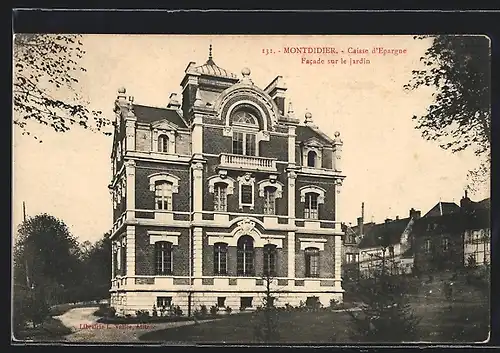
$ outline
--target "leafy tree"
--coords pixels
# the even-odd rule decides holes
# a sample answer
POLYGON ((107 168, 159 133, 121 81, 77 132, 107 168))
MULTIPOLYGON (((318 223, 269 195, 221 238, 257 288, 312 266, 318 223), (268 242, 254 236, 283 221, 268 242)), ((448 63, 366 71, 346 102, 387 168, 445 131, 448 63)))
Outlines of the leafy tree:
POLYGON ((104 131, 109 136, 110 132, 102 130, 111 123, 102 116, 100 111, 90 110, 76 89, 81 73, 87 71, 79 63, 85 53, 82 48, 81 35, 73 34, 16 34, 14 38, 14 69, 13 88, 14 124, 21 128, 23 134, 29 134, 27 123, 33 121, 49 126, 58 132, 68 131, 72 125, 77 125, 87 129, 104 131))
POLYGON ((16 245, 14 262, 16 267, 15 280, 18 283, 26 283, 33 287, 51 283, 55 283, 69 287, 78 283, 79 274, 78 249, 78 243, 75 238, 71 235, 68 228, 64 222, 54 217, 47 214, 42 214, 29 218, 21 224, 18 230, 18 239, 16 245))
POLYGON ((382 248, 382 255, 378 257, 373 270, 370 274, 370 278, 363 279, 357 283, 356 292, 357 300, 362 303, 360 313, 345 311, 350 315, 352 326, 351 334, 353 341, 364 342, 408 342, 417 340, 419 319, 415 316, 410 305, 408 296, 409 288, 406 278, 400 275, 396 260, 391 256, 386 254, 386 250, 389 246, 389 234, 386 230, 381 235, 380 243, 382 248))
POLYGON ((489 176, 491 133, 491 113, 490 40, 484 36, 468 36, 438 35, 436 36, 415 36, 416 39, 432 38, 432 43, 421 59, 425 68, 412 71, 412 78, 409 83, 404 86, 406 90, 414 90, 425 85, 437 89, 433 95, 434 100, 424 115, 412 117, 416 120, 416 128, 422 131, 422 137, 428 140, 440 140, 440 147, 456 152, 472 148, 476 155, 483 157, 482 165, 470 173, 469 180, 474 184, 483 183, 489 176))
POLYGON ((82 296, 83 300, 95 300, 108 297, 109 293, 111 268, 111 243, 106 234, 102 239, 93 244, 89 242, 84 242, 82 245, 81 264, 83 273, 79 289, 80 296, 82 296))

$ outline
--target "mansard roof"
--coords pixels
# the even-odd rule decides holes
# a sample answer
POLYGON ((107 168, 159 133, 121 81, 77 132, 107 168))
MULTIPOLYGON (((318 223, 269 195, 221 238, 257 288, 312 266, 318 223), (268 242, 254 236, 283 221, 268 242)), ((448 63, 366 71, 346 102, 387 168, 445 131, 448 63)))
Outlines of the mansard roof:
POLYGON ((134 104, 133 106, 133 110, 138 122, 149 123, 160 121, 165 119, 169 122, 172 123, 181 128, 186 128, 187 126, 186 122, 182 118, 177 109, 173 109, 156 107, 134 104))
POLYGON ((296 141, 299 142, 304 142, 313 138, 321 141, 326 145, 331 145, 334 141, 328 136, 324 133, 318 129, 308 126, 307 126, 300 125, 296 127, 296 141))

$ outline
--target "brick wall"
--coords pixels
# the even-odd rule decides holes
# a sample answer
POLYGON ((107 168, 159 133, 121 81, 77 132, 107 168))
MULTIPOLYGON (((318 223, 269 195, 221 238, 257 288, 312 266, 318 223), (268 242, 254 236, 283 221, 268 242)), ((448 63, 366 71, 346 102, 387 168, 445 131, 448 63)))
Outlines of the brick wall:
POLYGON ((274 135, 271 134, 269 141, 261 141, 259 147, 260 151, 259 155, 262 157, 271 158, 276 158, 280 161, 288 161, 288 136, 274 135))
POLYGON ((136 129, 136 148, 138 151, 149 152, 151 149, 152 139, 151 132, 150 128, 142 127, 136 129))
POLYGON ((181 133, 177 133, 176 136, 176 153, 182 155, 191 155, 191 135, 189 134, 181 133))
MULTIPOLYGON (((319 252, 320 259, 319 270, 319 278, 334 278, 335 268, 334 262, 335 260, 334 252, 335 248, 334 243, 334 237, 329 236, 326 237, 327 241, 324 245, 324 250, 319 252)), ((317 235, 297 234, 295 241, 295 272, 296 277, 305 277, 305 250, 300 250, 300 243, 299 238, 325 238, 321 236, 317 235)))
POLYGON ((305 176, 299 176, 296 181, 296 218, 303 218, 305 205, 304 203, 300 201, 300 188, 306 186, 317 186, 322 188, 326 191, 325 196, 324 204, 319 204, 319 218, 325 220, 330 220, 334 221, 335 219, 334 208, 335 210, 335 188, 332 181, 330 180, 305 176))
POLYGON ((214 128, 205 126, 203 133, 203 152, 213 154, 228 153, 232 153, 232 137, 223 136, 223 132, 222 128, 214 128))
POLYGON ((332 164, 332 149, 326 148, 324 148, 322 152, 322 168, 332 169, 333 165, 332 164))
POLYGON ((169 165, 157 163, 137 162, 136 171, 136 209, 155 209, 154 202, 155 192, 150 190, 149 180, 148 176, 155 173, 164 172, 174 175, 180 178, 179 183, 179 192, 173 195, 173 210, 176 211, 189 212, 189 166, 173 165, 169 165))
POLYGON ((136 226, 136 275, 155 275, 155 245, 150 243, 149 237, 147 233, 148 230, 160 230, 181 232, 177 246, 173 245, 173 276, 189 276, 189 230, 163 227, 154 227, 136 226))

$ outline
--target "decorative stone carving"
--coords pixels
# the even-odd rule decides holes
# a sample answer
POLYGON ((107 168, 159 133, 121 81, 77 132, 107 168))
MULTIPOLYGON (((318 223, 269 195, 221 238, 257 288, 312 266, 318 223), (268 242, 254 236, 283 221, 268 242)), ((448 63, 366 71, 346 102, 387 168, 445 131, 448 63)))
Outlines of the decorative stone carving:
POLYGON ((260 197, 264 197, 264 191, 266 187, 272 187, 276 188, 275 198, 281 198, 282 196, 282 192, 283 184, 279 182, 278 183, 275 178, 274 180, 271 179, 267 180, 264 180, 258 183, 259 191, 259 195, 260 197))
POLYGON ((318 199, 317 200, 318 204, 322 204, 324 203, 325 193, 326 193, 324 189, 317 186, 312 185, 310 186, 306 186, 299 189, 300 191, 300 200, 301 202, 305 202, 305 195, 308 193, 314 193, 318 195, 318 199))
POLYGON ((215 184, 218 183, 223 183, 227 185, 227 194, 229 195, 234 193, 234 179, 231 178, 226 176, 222 177, 220 175, 218 176, 214 176, 210 177, 208 181, 209 187, 209 191, 210 193, 214 193, 215 189, 215 184))
POLYGON ((164 181, 168 182, 172 184, 172 193, 178 193, 178 186, 180 178, 176 176, 166 173, 156 173, 148 176, 150 183, 150 191, 155 191, 155 184, 159 181, 164 181))
POLYGON ((195 171, 203 171, 203 164, 199 162, 195 163, 194 163, 191 168, 195 171))
POLYGON ((335 188, 338 194, 339 193, 341 192, 341 188, 343 183, 343 179, 339 178, 337 179, 335 179, 334 186, 335 184, 335 188))
POLYGON ((245 218, 245 219, 239 222, 238 221, 238 226, 240 229, 242 233, 247 235, 250 234, 255 227, 255 222, 251 221, 249 218, 245 218))
POLYGON ((233 135, 232 126, 225 126, 223 129, 223 136, 230 137, 234 136, 233 135))

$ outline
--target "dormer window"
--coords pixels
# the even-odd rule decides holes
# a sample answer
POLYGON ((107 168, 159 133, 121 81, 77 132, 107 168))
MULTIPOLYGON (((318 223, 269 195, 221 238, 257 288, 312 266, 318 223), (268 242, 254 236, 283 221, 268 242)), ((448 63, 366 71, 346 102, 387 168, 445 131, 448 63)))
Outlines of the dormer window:
POLYGON ((317 159, 317 155, 315 151, 309 151, 307 157, 307 166, 312 168, 316 167, 317 159))
POLYGON ((169 140, 168 136, 164 135, 160 135, 158 138, 158 152, 162 152, 167 153, 169 152, 169 140))

